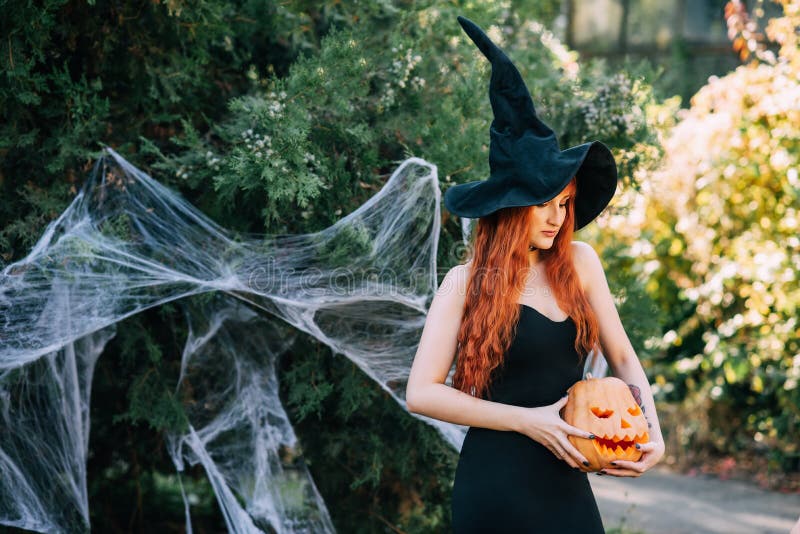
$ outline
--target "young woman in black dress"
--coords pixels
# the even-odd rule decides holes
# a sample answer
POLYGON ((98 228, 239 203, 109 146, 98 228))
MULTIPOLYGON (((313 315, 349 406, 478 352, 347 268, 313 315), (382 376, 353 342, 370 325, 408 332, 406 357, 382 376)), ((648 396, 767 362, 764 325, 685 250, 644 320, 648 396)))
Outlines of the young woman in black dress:
POLYGON ((470 427, 461 450, 452 496, 452 520, 454 533, 550 532, 586 534, 605 531, 586 474, 587 459, 568 441, 568 434, 593 439, 589 432, 568 425, 558 413, 567 401, 566 390, 582 377, 583 363, 592 350, 601 350, 613 374, 629 384, 650 423, 650 442, 640 446, 643 455, 639 462, 619 461, 601 474, 638 477, 663 457, 664 445, 648 380, 620 321, 599 256, 588 243, 573 240, 573 233, 591 222, 607 206, 617 187, 616 165, 610 151, 602 143, 592 142, 560 151, 554 132, 537 117, 530 95, 516 68, 499 48, 472 22, 459 16, 462 27, 492 64, 490 98, 495 117, 490 130, 490 178, 449 188, 445 195, 445 205, 452 214, 477 220, 469 260, 449 270, 432 301, 408 381, 406 400, 409 411, 470 427), (456 369, 451 386, 444 383, 455 358, 456 369))

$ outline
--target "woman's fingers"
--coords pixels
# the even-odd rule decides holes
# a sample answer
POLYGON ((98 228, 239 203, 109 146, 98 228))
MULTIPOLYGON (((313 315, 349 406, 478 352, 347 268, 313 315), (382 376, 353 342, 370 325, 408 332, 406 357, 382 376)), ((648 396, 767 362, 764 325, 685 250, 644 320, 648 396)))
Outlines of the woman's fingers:
POLYGON ((663 454, 663 444, 656 442, 647 442, 639 445, 639 449, 644 453, 639 461, 635 462, 620 460, 614 461, 612 466, 607 467, 602 470, 607 474, 617 476, 638 477, 656 464, 660 459, 663 454))
POLYGON ((642 472, 628 469, 620 469, 608 467, 602 469, 601 473, 605 475, 609 475, 621 477, 638 477, 642 475, 642 472))
POLYGON ((576 466, 588 466, 588 461, 584 456, 568 439, 564 439, 560 444, 569 456, 576 462, 576 466))
POLYGON ((602 470, 605 474, 617 476, 634 477, 640 476, 650 468, 655 463, 648 460, 645 455, 639 461, 635 462, 620 460, 614 461, 611 466, 606 467, 602 470))
POLYGON ((571 459, 569 454, 565 451, 558 439, 554 439, 546 443, 545 444, 546 448, 555 456, 560 459, 564 461, 573 467, 577 467, 577 465, 573 465, 575 461, 571 459))
POLYGON ((639 450, 642 452, 650 452, 656 450, 659 445, 657 442, 654 442, 650 441, 652 442, 643 443, 639 444, 639 450))
POLYGON ((588 439, 593 439, 596 437, 591 432, 585 431, 578 428, 570 425, 565 422, 562 425, 563 431, 567 434, 576 436, 588 439))
POLYGON ((556 456, 563 460, 574 468, 583 469, 583 466, 588 465, 588 461, 586 459, 572 444, 568 439, 566 435, 562 435, 552 442, 551 447, 557 451, 556 456))
POLYGON ((651 467, 642 461, 634 462, 618 460, 614 462, 614 465, 606 467, 602 470, 606 474, 618 476, 638 477, 651 467))
POLYGON ((553 445, 557 452, 556 456, 565 461, 569 465, 574 468, 578 468, 579 467, 577 463, 569 453, 570 452, 566 451, 562 444, 558 443, 553 445))
POLYGON ((530 436, 551 451, 555 456, 574 468, 585 470, 588 462, 584 456, 573 446, 567 437, 571 435, 588 439, 595 439, 593 434, 568 424, 560 417, 559 412, 566 404, 568 400, 568 394, 563 397, 548 407, 531 408, 536 413, 539 424, 536 433, 531 432, 530 436))

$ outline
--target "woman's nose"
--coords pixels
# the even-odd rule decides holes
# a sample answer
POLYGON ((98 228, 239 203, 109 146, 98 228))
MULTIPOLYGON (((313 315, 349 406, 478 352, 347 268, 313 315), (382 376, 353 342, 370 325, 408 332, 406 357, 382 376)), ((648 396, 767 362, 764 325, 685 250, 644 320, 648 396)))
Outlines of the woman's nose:
POLYGON ((551 208, 548 213, 548 222, 556 226, 560 226, 562 222, 565 215, 559 207, 551 208))

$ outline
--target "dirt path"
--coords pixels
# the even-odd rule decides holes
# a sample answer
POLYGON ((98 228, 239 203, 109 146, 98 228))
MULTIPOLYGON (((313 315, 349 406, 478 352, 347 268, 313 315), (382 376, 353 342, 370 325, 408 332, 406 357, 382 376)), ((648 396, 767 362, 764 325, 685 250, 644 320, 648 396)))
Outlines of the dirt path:
POLYGON ((641 532, 648 534, 695 534, 712 533, 737 534, 788 533, 800 514, 800 494, 786 494, 764 491, 756 486, 737 481, 722 481, 713 477, 701 476, 692 477, 674 474, 665 470, 655 469, 641 478, 635 479, 590 475, 590 480, 607 530, 623 525, 624 531, 641 532))

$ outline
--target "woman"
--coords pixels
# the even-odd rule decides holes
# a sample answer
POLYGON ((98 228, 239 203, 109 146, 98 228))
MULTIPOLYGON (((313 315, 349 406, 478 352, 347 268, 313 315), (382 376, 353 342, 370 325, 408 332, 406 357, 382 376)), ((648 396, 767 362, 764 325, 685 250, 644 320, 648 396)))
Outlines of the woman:
POLYGON ((490 178, 449 188, 445 195, 445 206, 453 214, 478 220, 472 239, 472 258, 448 271, 431 304, 407 385, 406 400, 410 411, 470 427, 461 450, 452 496, 452 523, 455 532, 571 532, 582 533, 604 532, 586 472, 587 460, 568 440, 569 435, 593 439, 589 432, 568 425, 558 414, 567 401, 566 390, 582 377, 583 363, 593 349, 601 349, 613 374, 629 384, 649 421, 651 441, 640 446, 643 455, 639 462, 620 461, 600 474, 637 477, 658 462, 665 451, 649 383, 620 321, 599 257, 590 245, 573 239, 573 232, 588 224, 605 208, 616 190, 616 165, 608 148, 596 141, 560 151, 553 131, 537 117, 529 92, 513 64, 474 23, 459 16, 462 27, 492 64, 490 98, 495 117, 490 130, 490 178), (456 369, 451 387, 444 383, 455 357, 456 369))

